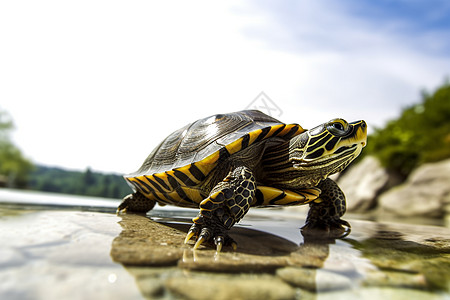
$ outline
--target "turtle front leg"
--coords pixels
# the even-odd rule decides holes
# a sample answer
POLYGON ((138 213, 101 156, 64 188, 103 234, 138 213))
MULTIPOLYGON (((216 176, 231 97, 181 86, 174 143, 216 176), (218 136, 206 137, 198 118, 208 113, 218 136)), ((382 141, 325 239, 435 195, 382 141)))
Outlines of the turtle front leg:
POLYGON ((203 200, 200 204, 200 211, 197 217, 193 219, 194 224, 191 227, 186 237, 185 242, 186 244, 192 237, 196 237, 196 242, 194 248, 195 250, 204 242, 214 242, 219 253, 224 245, 231 245, 235 250, 236 244, 227 234, 228 230, 246 214, 249 209, 255 195, 256 187, 256 182, 253 174, 250 169, 244 166, 240 166, 233 169, 223 181, 216 185, 210 193, 209 197, 203 200))
POLYGON ((345 195, 336 183, 328 178, 320 182, 317 188, 320 188, 322 192, 318 198, 310 203, 310 208, 305 225, 301 230, 303 236, 308 237, 319 238, 323 237, 328 238, 343 238, 349 234, 351 226, 347 221, 341 219, 346 210, 346 202, 345 195))

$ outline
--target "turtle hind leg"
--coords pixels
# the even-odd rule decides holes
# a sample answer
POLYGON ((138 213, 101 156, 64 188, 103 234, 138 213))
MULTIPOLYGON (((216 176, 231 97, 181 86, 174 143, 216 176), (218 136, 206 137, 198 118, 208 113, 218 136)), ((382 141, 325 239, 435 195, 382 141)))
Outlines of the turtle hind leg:
POLYGON ((341 219, 346 210, 346 202, 344 193, 333 180, 327 178, 318 185, 322 192, 318 198, 310 203, 310 210, 309 210, 305 225, 301 230, 303 236, 310 238, 320 239, 321 238, 342 238, 346 236, 350 233, 351 225, 346 221, 341 219))
POLYGON ((117 209, 117 213, 130 211, 132 212, 141 213, 145 213, 151 210, 155 205, 156 203, 157 202, 146 197, 142 194, 138 192, 135 192, 135 193, 127 195, 128 196, 124 197, 121 203, 118 207, 117 209))
POLYGON ((200 211, 197 217, 193 218, 194 223, 186 236, 185 244, 193 237, 197 238, 193 249, 197 249, 203 242, 210 242, 215 244, 217 252, 220 252, 223 246, 232 246, 235 250, 237 245, 227 234, 228 230, 237 222, 242 219, 249 209, 255 195, 256 187, 256 182, 253 174, 250 169, 244 166, 240 166, 233 169, 223 181, 216 185, 210 193, 209 197, 203 200, 200 204, 200 211))

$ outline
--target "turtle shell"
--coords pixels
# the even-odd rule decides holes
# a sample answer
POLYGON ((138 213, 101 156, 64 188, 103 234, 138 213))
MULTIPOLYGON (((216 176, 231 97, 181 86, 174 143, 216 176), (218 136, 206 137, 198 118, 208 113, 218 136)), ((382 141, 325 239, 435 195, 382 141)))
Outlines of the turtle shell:
MULTIPOLYGON (((216 166, 234 154, 261 141, 276 137, 288 139, 305 131, 299 124, 285 124, 257 110, 245 110, 227 114, 219 114, 198 120, 172 133, 157 146, 147 158, 137 172, 124 176, 134 189, 138 190, 146 196, 157 197, 162 195, 166 198, 170 198, 171 192, 180 199, 180 187, 187 187, 198 186, 216 166)), ((201 195, 186 195, 191 199, 202 199, 201 195)))

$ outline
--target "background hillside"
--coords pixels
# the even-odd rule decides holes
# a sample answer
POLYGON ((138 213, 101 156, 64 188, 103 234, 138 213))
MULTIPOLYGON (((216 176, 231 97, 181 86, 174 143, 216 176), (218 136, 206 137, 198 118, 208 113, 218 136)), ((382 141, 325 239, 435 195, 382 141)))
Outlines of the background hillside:
POLYGON ((40 166, 36 166, 34 170, 29 175, 29 180, 27 185, 27 189, 68 194, 84 195, 111 198, 121 198, 130 193, 131 191, 122 176, 115 174, 105 174, 97 172, 93 172, 90 168, 83 172, 67 170, 59 168, 40 166))

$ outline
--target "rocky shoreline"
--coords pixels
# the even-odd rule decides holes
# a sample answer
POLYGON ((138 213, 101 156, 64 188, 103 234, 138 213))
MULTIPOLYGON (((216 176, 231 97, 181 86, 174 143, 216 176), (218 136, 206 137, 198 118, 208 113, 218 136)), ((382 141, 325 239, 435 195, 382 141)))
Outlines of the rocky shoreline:
POLYGON ((383 168, 377 159, 372 156, 368 156, 356 165, 340 176, 336 180, 346 195, 347 199, 347 208, 348 212, 357 213, 363 213, 371 211, 375 209, 382 213, 389 213, 401 217, 416 217, 441 218, 450 212, 450 159, 445 160, 438 162, 425 164, 414 170, 406 180, 402 182, 401 178, 383 168))

